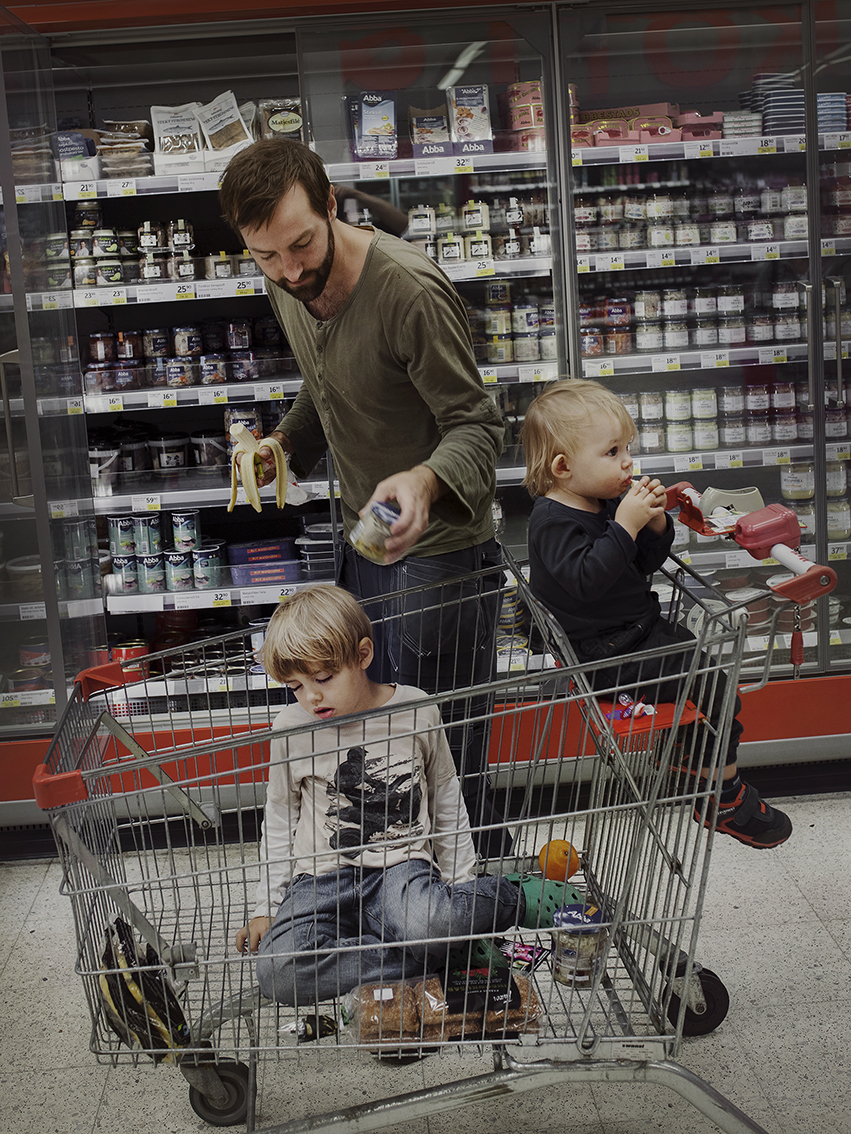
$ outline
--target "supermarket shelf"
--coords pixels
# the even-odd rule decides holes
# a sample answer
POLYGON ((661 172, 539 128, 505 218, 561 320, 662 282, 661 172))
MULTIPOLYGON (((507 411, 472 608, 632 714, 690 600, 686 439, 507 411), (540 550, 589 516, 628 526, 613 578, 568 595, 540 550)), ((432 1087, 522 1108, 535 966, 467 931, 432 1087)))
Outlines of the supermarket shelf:
MULTIPOLYGON (((95 495, 94 500, 94 511, 100 515, 123 511, 141 512, 178 509, 187 507, 198 508, 226 506, 230 498, 229 471, 206 472, 190 469, 176 471, 173 484, 170 477, 154 478, 144 483, 137 483, 131 490, 120 484, 110 495, 95 495)), ((300 487, 317 499, 329 499, 328 481, 299 481, 300 487)), ((261 502, 266 505, 274 505, 275 487, 273 483, 260 489, 261 502)), ((245 504, 244 491, 240 485, 237 501, 237 508, 245 504)))
POLYGON ((269 604, 276 604, 284 598, 293 594, 306 583, 292 583, 247 587, 234 587, 228 586, 207 590, 189 590, 178 592, 164 592, 153 594, 107 595, 106 606, 109 613, 114 614, 141 613, 177 610, 225 609, 230 607, 269 604))
POLYGON ((548 276, 552 271, 552 257, 522 257, 515 260, 495 260, 491 259, 439 265, 453 282, 473 281, 491 278, 548 276))
POLYGON ((45 706, 55 706, 56 701, 54 690, 32 690, 17 692, 6 692, 0 693, 0 713, 4 710, 45 706))
MULTIPOLYGON (((661 249, 642 249, 578 255, 576 261, 578 274, 613 271, 687 267, 742 262, 771 262, 777 260, 804 257, 808 256, 808 243, 805 239, 788 241, 691 246, 661 249)), ((851 238, 840 238, 832 241, 834 253, 851 248, 851 238)))
POLYGON ((668 373, 683 370, 703 370, 722 369, 732 366, 751 366, 792 362, 807 359, 807 343, 781 343, 767 346, 750 345, 725 349, 710 349, 652 354, 609 355, 595 358, 583 358, 582 365, 584 378, 597 378, 618 375, 654 373, 668 373))
POLYGON ((86 413, 103 413, 120 412, 127 409, 167 409, 185 405, 192 406, 217 406, 229 404, 262 401, 278 401, 287 396, 296 394, 302 385, 301 375, 290 378, 277 377, 265 383, 227 383, 221 385, 147 389, 84 395, 81 401, 86 413))
MULTIPOLYGON (((724 470, 746 467, 773 467, 813 458, 813 445, 796 444, 788 446, 735 450, 717 450, 676 454, 669 453, 651 456, 642 456, 639 452, 634 458, 633 470, 636 475, 643 474, 661 475, 675 473, 679 474, 707 470, 724 470)), ((520 484, 526 471, 524 466, 505 465, 497 468, 497 483, 501 485, 520 484)), ((844 442, 846 450, 850 442, 844 442)))
MULTIPOLYGON (((574 167, 616 164, 629 164, 645 162, 753 156, 772 156, 776 154, 802 153, 807 149, 803 135, 780 135, 706 140, 616 145, 572 148, 572 162, 574 167)), ((851 148, 851 133, 847 134, 819 136, 819 149, 840 149, 851 148)))
POLYGON ((51 292, 31 292, 27 294, 27 309, 33 311, 76 308, 80 309, 155 303, 172 303, 185 300, 204 300, 244 298, 265 294, 265 278, 261 275, 228 279, 130 284, 115 287, 103 286, 92 289, 69 289, 51 292))

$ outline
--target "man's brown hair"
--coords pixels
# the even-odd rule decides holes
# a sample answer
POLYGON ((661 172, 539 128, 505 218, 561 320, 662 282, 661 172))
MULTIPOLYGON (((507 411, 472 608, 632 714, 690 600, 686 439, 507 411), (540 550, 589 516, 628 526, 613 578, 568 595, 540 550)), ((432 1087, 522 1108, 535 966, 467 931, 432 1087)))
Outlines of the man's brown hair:
POLYGON ((311 209, 327 220, 330 189, 330 183, 321 158, 306 145, 294 140, 265 139, 257 142, 238 153, 229 163, 223 177, 219 198, 224 219, 237 234, 243 229, 259 229, 270 222, 281 200, 295 185, 300 184, 306 192, 311 209))

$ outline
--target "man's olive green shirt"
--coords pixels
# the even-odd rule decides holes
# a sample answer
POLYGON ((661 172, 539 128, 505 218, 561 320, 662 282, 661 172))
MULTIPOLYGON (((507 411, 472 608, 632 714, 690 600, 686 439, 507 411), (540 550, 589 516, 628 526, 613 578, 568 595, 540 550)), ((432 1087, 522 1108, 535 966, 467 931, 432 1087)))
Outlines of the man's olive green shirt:
POLYGON ((413 550, 413 555, 436 555, 479 544, 493 536, 491 506, 496 484, 495 463, 502 449, 504 427, 494 403, 486 393, 475 362, 468 319, 462 300, 444 273, 418 249, 396 238, 375 230, 360 279, 343 308, 329 320, 316 320, 303 304, 267 278, 266 287, 274 310, 293 350, 304 384, 279 427, 290 439, 295 450, 292 465, 297 477, 307 476, 328 447, 332 454, 340 487, 344 525, 347 536, 378 482, 422 463, 431 468, 448 488, 432 506, 430 523, 413 550))

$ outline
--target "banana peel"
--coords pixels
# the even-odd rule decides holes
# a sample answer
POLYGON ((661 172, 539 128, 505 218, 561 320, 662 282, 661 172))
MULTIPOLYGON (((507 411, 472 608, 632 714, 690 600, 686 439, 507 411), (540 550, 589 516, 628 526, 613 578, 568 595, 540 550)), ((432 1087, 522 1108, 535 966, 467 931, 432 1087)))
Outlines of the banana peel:
POLYGON ((231 426, 230 433, 235 442, 231 466, 231 493, 228 509, 229 513, 234 509, 237 497, 238 478, 241 477, 247 502, 260 514, 262 507, 257 480, 258 474, 262 475, 263 464, 260 455, 261 446, 269 449, 274 459, 276 474, 276 504, 278 508, 283 508, 286 501, 287 489, 287 471, 286 456, 280 444, 274 437, 266 437, 259 442, 243 423, 237 423, 231 426))

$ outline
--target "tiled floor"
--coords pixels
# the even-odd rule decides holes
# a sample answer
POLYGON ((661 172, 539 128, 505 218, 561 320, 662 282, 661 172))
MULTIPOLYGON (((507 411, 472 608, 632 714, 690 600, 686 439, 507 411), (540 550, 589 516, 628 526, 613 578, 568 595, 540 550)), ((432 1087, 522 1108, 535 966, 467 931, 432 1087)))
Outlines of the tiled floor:
MULTIPOLYGON (((731 1013, 714 1035, 686 1041, 679 1063, 709 1082, 771 1134, 848 1134, 851 1129, 851 887, 851 793, 796 798, 783 802, 796 824, 791 841, 774 851, 755 852, 720 836, 716 841, 699 952, 701 961, 720 975, 731 995, 731 1013)), ((6 928, 0 1006, 0 1129, 18 1134, 83 1134, 132 1130, 132 1134, 183 1134, 210 1129, 190 1109, 186 1084, 174 1067, 101 1066, 88 1051, 90 1018, 80 982, 74 975, 74 931, 70 902, 59 894, 60 872, 56 862, 0 864, 0 918, 6 928)), ((546 1134, 713 1134, 718 1128, 677 1095, 656 1085, 601 1083, 545 1087, 529 1093, 486 1098, 469 1107, 383 1128, 396 1134, 463 1134, 466 1130, 502 1134, 546 1134)), ((396 1068, 361 1059, 288 1070, 286 1063, 262 1065, 257 1129, 490 1071, 489 1058, 451 1055, 396 1068)))

